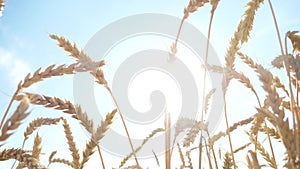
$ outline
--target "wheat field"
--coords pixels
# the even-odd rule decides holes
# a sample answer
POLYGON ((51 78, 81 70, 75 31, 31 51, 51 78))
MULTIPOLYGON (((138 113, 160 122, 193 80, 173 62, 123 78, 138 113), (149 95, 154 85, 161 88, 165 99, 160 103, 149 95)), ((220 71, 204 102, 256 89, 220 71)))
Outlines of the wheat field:
MULTIPOLYGON (((84 169, 90 163, 96 163, 90 158, 96 158, 98 168, 108 168, 108 161, 101 147, 101 139, 105 138, 107 132, 116 121, 120 122, 127 138, 130 151, 127 156, 120 161, 114 161, 114 168, 145 168, 140 161, 138 154, 149 141, 158 134, 164 133, 166 148, 162 158, 158 158, 154 151, 151 161, 156 168, 221 168, 226 169, 247 168, 251 169, 268 168, 284 168, 295 169, 300 168, 300 111, 299 103, 300 57, 300 33, 296 30, 288 30, 283 34, 276 16, 280 15, 273 6, 271 0, 249 0, 243 9, 243 13, 232 35, 227 45, 226 51, 223 55, 224 65, 213 65, 208 62, 209 56, 207 48, 203 67, 198 67, 206 73, 216 73, 222 75, 222 99, 224 103, 222 113, 225 119, 225 128, 214 133, 210 133, 207 127, 208 123, 201 118, 196 120, 182 117, 177 120, 174 135, 171 136, 170 127, 170 114, 166 113, 164 124, 153 129, 140 145, 134 145, 130 136, 134 132, 133 128, 128 128, 127 123, 115 97, 112 88, 106 78, 104 69, 108 64, 105 60, 95 61, 76 43, 63 36, 50 33, 48 38, 74 60, 70 63, 51 64, 26 75, 16 86, 16 90, 11 94, 10 101, 1 109, 0 136, 0 169, 2 164, 9 163, 12 168, 40 169, 45 168, 65 168, 84 169), (84 72, 89 73, 95 83, 105 90, 109 98, 115 105, 99 124, 95 125, 83 108, 70 100, 56 96, 48 96, 43 93, 36 93, 29 89, 38 83, 47 83, 48 79, 58 80, 56 77, 62 78, 84 72), (262 5, 268 7, 272 22, 278 47, 274 47, 279 53, 270 61, 266 64, 257 62, 243 50, 246 45, 251 42, 251 32, 255 26, 255 20, 262 5), (237 121, 231 121, 234 113, 229 105, 233 104, 227 99, 233 89, 230 87, 238 84, 248 91, 255 100, 251 116, 237 121), (64 158, 58 150, 54 149, 48 152, 51 140, 46 140, 40 133, 41 128, 60 130, 57 136, 64 139, 68 158, 64 158), (89 139, 82 142, 78 141, 84 134, 80 135, 74 131, 79 126, 89 133, 89 139), (39 115, 35 119, 30 118, 33 113, 44 110, 48 112, 55 111, 55 116, 39 115), (19 147, 11 147, 9 143, 18 141, 19 147), (12 140, 16 134, 20 136, 20 140, 12 140), (185 135, 181 140, 175 139, 180 135, 185 135), (238 138, 242 138, 247 142, 239 142, 238 138), (207 134, 207 138, 202 136, 207 134)), ((183 9, 182 22, 178 24, 178 30, 177 38, 169 47, 171 56, 176 58, 178 43, 185 23, 189 18, 201 13, 203 8, 210 10, 207 34, 207 44, 211 42, 210 36, 219 30, 214 25, 214 17, 218 10, 219 4, 224 2, 216 0, 190 0, 183 9)), ((203 80, 205 105, 201 113, 206 113, 211 99, 214 95, 215 89, 205 90, 206 76, 203 80)), ((0 12, 5 17, 6 6, 10 1, 0 0, 0 12)), ((275 50, 266 47, 266 51, 275 50)), ((238 105, 238 99, 233 102, 238 105)))

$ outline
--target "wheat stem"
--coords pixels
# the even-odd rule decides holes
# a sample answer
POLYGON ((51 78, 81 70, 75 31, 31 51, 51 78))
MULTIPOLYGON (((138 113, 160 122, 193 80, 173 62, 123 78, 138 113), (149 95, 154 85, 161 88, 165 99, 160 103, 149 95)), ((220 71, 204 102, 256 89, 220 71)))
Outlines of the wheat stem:
MULTIPOLYGON (((206 44, 205 60, 205 64, 206 66, 208 63, 208 55, 210 39, 212 26, 212 23, 214 15, 215 8, 213 8, 211 12, 210 19, 209 23, 208 36, 206 44)), ((205 94, 206 89, 206 85, 207 67, 205 66, 204 69, 203 86, 202 100, 202 104, 203 108, 201 112, 201 120, 203 123, 204 111, 205 94)), ((203 135, 203 131, 201 130, 200 138, 199 149, 199 168, 201 169, 202 157, 202 139, 201 139, 203 135)))
POLYGON ((283 45, 282 43, 278 25, 277 22, 274 10, 272 4, 270 0, 268 0, 269 5, 271 10, 273 19, 275 26, 278 39, 280 46, 281 52, 283 57, 284 65, 289 81, 289 86, 291 101, 291 109, 293 116, 293 120, 294 130, 295 128, 294 134, 296 137, 296 151, 298 152, 297 155, 298 156, 300 148, 299 145, 299 133, 300 125, 299 121, 300 121, 296 107, 293 93, 292 89, 291 80, 290 69, 289 62, 285 56, 287 56, 288 52, 287 47, 287 36, 285 36, 285 51, 284 53, 283 45), (296 121, 297 119, 297 123, 296 121))
MULTIPOLYGON (((291 109, 293 116, 294 130, 295 128, 294 135, 295 137, 296 135, 296 151, 298 152, 297 155, 298 156, 300 155, 299 153, 300 149, 299 144, 300 144, 299 142, 300 136, 299 138, 300 128, 300 120, 295 101, 294 95, 292 89, 290 70, 290 67, 288 59, 284 56, 283 55, 284 60, 284 64, 286 69, 289 80, 290 98, 291 109)), ((287 34, 285 37, 285 53, 286 57, 288 55, 287 42, 287 34)), ((298 97, 298 88, 296 84, 297 90, 297 97, 298 97)), ((298 81, 295 82, 298 84, 298 81)), ((298 102, 298 98, 297 99, 297 103, 298 102)))
POLYGON ((224 107, 225 121, 226 121, 227 133, 229 141, 231 153, 234 169, 236 169, 236 165, 235 161, 233 148, 232 146, 232 142, 229 130, 228 131, 229 127, 229 126, 227 114, 227 108, 225 94, 225 90, 223 94, 224 107))
POLYGON ((21 90, 22 89, 21 84, 21 82, 20 82, 17 88, 17 89, 11 99, 3 116, 0 124, 0 129, 1 131, 4 122, 6 118, 11 107, 13 102, 15 99, 15 98, 21 90))
POLYGON ((170 118, 170 114, 167 112, 165 112, 165 157, 166 165, 166 169, 171 169, 171 155, 170 151, 171 139, 171 134, 170 127, 171 123, 170 118))
POLYGON ((108 91, 112 98, 114 103, 117 108, 118 111, 121 118, 122 123, 125 130, 126 134, 128 138, 129 143, 131 148, 131 150, 133 154, 136 164, 137 167, 140 167, 139 162, 138 162, 136 154, 134 149, 133 144, 131 140, 131 138, 129 134, 128 128, 127 127, 122 113, 114 96, 110 88, 107 84, 104 85, 105 87, 108 91))
POLYGON ((102 166, 103 169, 105 169, 105 166, 103 158, 100 147, 97 143, 97 148, 99 155, 102 166))
MULTIPOLYGON (((272 142, 269 132, 269 130, 266 131, 268 140, 272 155, 274 162, 274 164, 276 164, 276 160, 274 151, 272 142)), ((277 167, 278 166, 274 165, 275 169, 277 169, 277 167)), ((266 127, 267 127, 267 126, 266 122, 264 122, 266 127)), ((257 140, 256 141, 257 143, 257 140)))

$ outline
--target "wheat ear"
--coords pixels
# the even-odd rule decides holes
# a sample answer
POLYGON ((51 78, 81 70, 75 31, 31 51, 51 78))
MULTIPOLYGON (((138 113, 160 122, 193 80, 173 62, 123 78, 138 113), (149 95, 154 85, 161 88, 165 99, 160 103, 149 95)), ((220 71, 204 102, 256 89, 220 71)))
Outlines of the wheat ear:
POLYGON ((5 161, 11 159, 15 159, 22 163, 27 167, 33 169, 45 169, 47 168, 42 165, 41 165, 39 161, 33 157, 31 156, 33 155, 26 154, 26 152, 22 150, 18 149, 6 149, 2 151, 0 151, 0 161, 5 161))
POLYGON ((29 100, 31 104, 37 105, 41 105, 45 107, 46 108, 53 108, 57 110, 60 110, 65 113, 72 115, 73 118, 77 119, 77 116, 74 104, 67 100, 63 100, 59 98, 36 94, 34 93, 23 92, 25 93, 19 94, 16 98, 16 100, 19 100, 23 98, 23 97, 27 97, 29 100))
POLYGON ((185 137, 183 141, 183 146, 185 147, 189 147, 190 145, 190 144, 194 143, 195 139, 199 133, 199 132, 203 130, 207 130, 207 124, 205 124, 201 121, 196 121, 193 125, 193 126, 188 132, 185 137))
POLYGON ((269 166, 275 169, 277 169, 277 165, 274 157, 270 157, 269 153, 268 153, 260 143, 261 142, 258 142, 254 136, 249 133, 247 133, 250 138, 250 140, 255 146, 259 151, 260 153, 263 157, 269 164, 269 166))
POLYGON ((234 34, 230 41, 230 45, 225 56, 226 63, 226 67, 231 68, 235 67, 234 66, 235 56, 237 52, 240 48, 243 43, 248 41, 248 38, 251 30, 252 30, 254 19, 255 14, 263 0, 252 0, 247 3, 247 9, 244 14, 244 18, 242 19, 241 20, 237 28, 237 30, 234 34))
POLYGON ((74 141, 73 135, 70 127, 66 119, 62 118, 64 130, 67 140, 67 142, 69 146, 69 150, 71 151, 73 160, 72 162, 72 166, 73 166, 77 169, 79 168, 80 164, 79 159, 80 161, 80 156, 77 148, 76 147, 76 143, 74 141))
POLYGON ((54 125, 58 124, 58 122, 62 119, 58 118, 38 118, 36 119, 31 121, 27 127, 24 133, 24 139, 22 148, 24 146, 25 142, 29 137, 32 133, 40 127, 46 125, 54 125))
POLYGON ((90 140, 86 145, 85 149, 83 152, 83 156, 82 160, 80 164, 80 169, 82 169, 83 168, 85 163, 89 160, 90 156, 94 153, 94 150, 98 144, 100 140, 104 137, 105 133, 109 128, 109 125, 112 124, 113 120, 114 117, 117 111, 115 108, 112 112, 107 114, 105 120, 100 122, 102 123, 97 127, 96 131, 93 132, 90 140))
POLYGON ((231 154, 227 152, 227 154, 226 152, 224 156, 223 169, 232 169, 232 168, 234 165, 233 160, 232 162, 231 154))
POLYGON ((22 121, 31 113, 25 113, 29 106, 29 102, 28 98, 25 98, 21 100, 21 102, 14 113, 12 114, 10 118, 6 120, 6 121, 1 129, 0 142, 4 141, 8 138, 13 134, 12 132, 18 128, 21 125, 22 121))

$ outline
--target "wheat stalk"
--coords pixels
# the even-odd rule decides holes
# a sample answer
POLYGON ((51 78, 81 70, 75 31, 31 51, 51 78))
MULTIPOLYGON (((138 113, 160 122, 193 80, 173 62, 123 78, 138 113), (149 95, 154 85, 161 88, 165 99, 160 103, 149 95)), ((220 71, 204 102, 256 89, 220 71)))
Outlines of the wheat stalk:
POLYGON ((164 122, 165 132, 165 163, 166 169, 171 169, 171 149, 170 151, 171 147, 170 148, 171 144, 171 119, 170 114, 169 112, 165 112, 165 118, 164 122))
POLYGON ((250 153, 252 160, 251 162, 251 159, 249 157, 249 153, 246 157, 246 159, 248 164, 248 168, 251 169, 259 169, 261 168, 258 161, 256 154, 256 153, 250 150, 247 152, 250 153))
POLYGON ((123 114, 120 110, 118 103, 116 100, 116 99, 113 94, 111 89, 110 88, 107 84, 104 85, 105 87, 109 93, 111 97, 112 98, 115 105, 116 106, 119 113, 119 115, 121 118, 122 123, 128 139, 130 146, 132 152, 136 163, 136 166, 139 166, 139 162, 138 162, 136 154, 134 149, 133 144, 131 140, 131 138, 129 134, 129 131, 127 127, 124 119, 123 114))
MULTIPOLYGON (((208 32, 208 36, 206 44, 205 61, 205 65, 208 65, 208 54, 210 42, 211 31, 212 27, 212 23, 215 11, 217 7, 219 0, 213 0, 211 1, 210 1, 212 5, 211 13, 210 18, 208 32)), ((205 66, 204 69, 203 86, 202 104, 203 110, 202 108, 201 115, 201 122, 203 122, 204 112, 205 114, 208 108, 208 101, 210 96, 211 96, 210 92, 205 98, 206 87, 206 83, 207 77, 206 79, 207 74, 207 70, 205 66)), ((202 130, 201 130, 199 146, 199 168, 201 168, 202 156, 202 134, 203 136, 202 130)), ((214 91, 212 92, 211 90, 212 94, 214 91)))
MULTIPOLYGON (((150 139, 154 137, 157 133, 165 131, 166 130, 162 128, 158 128, 154 130, 143 140, 141 145, 135 149, 135 153, 139 152, 145 144, 149 141, 150 141, 150 139)), ((124 158, 123 159, 120 164, 119 167, 120 168, 124 166, 129 159, 133 156, 133 152, 132 152, 124 158)))

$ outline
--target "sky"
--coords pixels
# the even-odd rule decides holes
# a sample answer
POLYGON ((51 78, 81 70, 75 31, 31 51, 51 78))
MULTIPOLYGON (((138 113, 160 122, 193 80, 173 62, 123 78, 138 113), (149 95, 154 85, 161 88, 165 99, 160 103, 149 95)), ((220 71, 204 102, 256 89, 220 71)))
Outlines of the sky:
MULTIPOLYGON (((70 64, 74 62, 65 52, 56 46, 56 42, 47 37, 51 33, 64 36, 74 42, 83 49, 97 31, 119 19, 137 14, 150 13, 156 13, 165 14, 181 18, 183 14, 183 9, 189 1, 177 0, 170 0, 160 1, 156 0, 148 1, 129 0, 99 1, 94 0, 88 1, 77 0, 71 1, 60 1, 56 0, 48 1, 27 1, 7 0, 3 15, 0 20, 0 111, 2 115, 19 81, 23 79, 29 72, 33 72, 40 67, 44 68, 53 64, 70 64)), ((271 69, 270 61, 280 54, 280 50, 270 10, 267 1, 258 10, 255 20, 253 31, 251 32, 249 42, 243 46, 242 51, 246 53, 256 61, 271 69)), ((224 56, 230 40, 243 14, 247 1, 221 1, 216 11, 212 30, 211 43, 217 54, 221 63, 224 63, 224 56)), ((228 100, 228 107, 230 107, 230 123, 249 117, 255 110, 256 102, 250 92, 240 84, 233 82, 229 89, 228 100)), ((277 1, 272 1, 276 14, 282 37, 288 30, 300 30, 300 15, 299 11, 300 1, 294 0, 288 0, 283 2, 277 1)), ((73 75, 48 79, 25 90, 32 92, 50 96, 65 98, 73 101, 73 75)), ((43 136, 43 147, 48 154, 53 150, 58 150, 60 157, 69 155, 63 139, 51 139, 57 131, 63 136, 62 126, 53 126, 40 129, 39 133, 43 136)), ((210 10, 210 6, 206 5, 197 12, 190 15, 187 21, 193 25, 206 36, 207 32, 210 10)), ((60 113, 56 111, 50 111, 38 106, 32 106, 32 113, 24 123, 28 124, 32 119, 42 116, 59 117, 60 113)), ((26 125, 23 125, 5 146, 20 146, 22 142, 19 142, 26 125)), ((108 162, 107 167, 116 167, 115 162, 119 163, 120 159, 104 151, 104 156, 108 162)), ((108 54, 107 58, 108 62, 104 72, 110 72, 117 67, 113 64, 119 61, 108 54)), ((128 49, 119 47, 110 52, 118 56, 118 50, 130 51, 132 46, 140 41, 133 38, 133 42, 127 41, 128 49)), ((136 82, 131 85, 133 91, 135 86, 144 85, 147 79, 137 76, 136 82)), ((106 105, 113 105, 112 101, 105 95, 97 97, 106 105)), ((158 88, 167 90, 166 84, 170 83, 163 76, 157 77, 165 80, 158 88)), ((93 156, 91 164, 86 168, 100 166, 97 162, 97 156, 93 156)), ((173 41, 167 38, 163 42, 161 48, 168 48, 173 41)), ((81 129, 74 121, 70 120, 75 129, 74 133, 80 135, 81 129)), ((79 148, 84 146, 86 137, 78 136, 79 148)), ((122 130, 119 117, 115 118, 116 125, 111 128, 122 130)), ((178 91, 167 91, 169 97, 178 96, 178 91)), ((100 112, 104 114, 114 108, 106 106, 100 112)), ((240 62, 241 66, 236 66, 243 71, 249 71, 240 62)), ((144 164, 155 163, 154 161, 143 160, 144 164)), ((147 135, 151 131, 149 126, 143 135, 147 135)), ((6 165, 10 167, 11 163, 1 162, 1 166, 6 165)), ((135 130, 137 126, 130 124, 131 130, 135 130)), ((156 41, 154 40, 148 44, 155 46, 156 41)), ((138 99, 134 100, 134 93, 132 102, 144 101, 138 99)), ((249 78, 255 78, 254 74, 249 73, 249 78)), ((254 82, 259 90, 260 83, 254 82)), ((149 92, 143 93, 147 99, 149 92)), ((137 108, 142 110, 141 102, 137 108)), ((261 89, 259 95, 265 95, 261 89)), ((98 92, 106 92, 98 88, 98 92)), ((175 105, 171 110, 179 108, 175 105)), ((32 138, 28 142, 28 146, 32 142, 32 138)), ((163 165, 163 155, 160 159, 163 165)), ((158 75, 150 77, 155 79, 158 75)), ((151 87, 149 91, 156 90, 151 87)), ((176 88, 176 84, 170 88, 176 88)), ((175 98, 174 103, 179 102, 175 98)), ((153 123, 150 127, 156 127, 153 123)), ((238 144, 242 145, 242 139, 238 144)), ((163 127, 162 123, 159 127, 163 127)))

